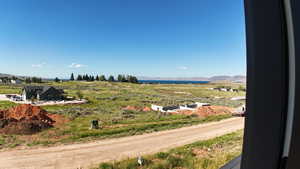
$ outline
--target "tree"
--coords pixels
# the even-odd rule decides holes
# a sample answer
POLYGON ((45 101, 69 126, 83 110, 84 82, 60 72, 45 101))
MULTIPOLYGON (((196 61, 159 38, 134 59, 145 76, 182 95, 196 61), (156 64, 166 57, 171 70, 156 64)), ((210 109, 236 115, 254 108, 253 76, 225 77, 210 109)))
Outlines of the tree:
POLYGON ((60 82, 60 80, 57 76, 54 80, 56 82, 60 82))
POLYGON ((89 81, 89 75, 87 74, 86 73, 85 78, 84 80, 89 81))
POLYGON ((127 77, 127 81, 131 83, 138 83, 138 79, 134 76, 128 75, 127 77))
POLYGON ((114 76, 110 75, 112 76, 109 76, 108 81, 110 82, 114 82, 115 80, 114 81, 114 76))
POLYGON ((123 77, 120 73, 117 78, 118 81, 121 82, 122 82, 122 77, 123 77))
POLYGON ((101 80, 99 81, 106 81, 106 79, 104 75, 101 75, 99 79, 101 80))
POLYGON ((74 81, 75 79, 74 78, 74 74, 72 72, 70 79, 70 81, 74 81))
POLYGON ((31 79, 32 84, 33 83, 42 83, 42 79, 41 78, 33 77, 31 79))
POLYGON ((31 83, 32 82, 30 78, 26 78, 25 81, 25 83, 31 83))
POLYGON ((127 82, 126 76, 124 75, 118 75, 118 81, 121 82, 127 82))
POLYGON ((82 75, 78 75, 77 77, 77 81, 82 81, 83 80, 82 75))
POLYGON ((98 74, 96 77, 96 81, 99 81, 100 80, 98 74))

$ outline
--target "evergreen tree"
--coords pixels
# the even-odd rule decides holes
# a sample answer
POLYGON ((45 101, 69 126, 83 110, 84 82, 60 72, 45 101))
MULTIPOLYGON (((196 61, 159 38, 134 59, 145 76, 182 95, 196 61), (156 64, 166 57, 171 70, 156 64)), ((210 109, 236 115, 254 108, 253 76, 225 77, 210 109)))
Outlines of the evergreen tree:
POLYGON ((124 75, 120 75, 120 82, 127 82, 126 76, 124 75))
POLYGON ((75 79, 74 78, 74 74, 72 72, 70 79, 70 81, 74 81, 75 79))
POLYGON ((112 76, 109 76, 108 81, 110 82, 114 82, 115 80, 114 81, 114 76, 110 75, 112 76))
POLYGON ((120 73, 117 78, 118 81, 121 82, 122 82, 122 75, 120 73))
POLYGON ((106 81, 106 79, 104 75, 101 75, 99 79, 101 80, 99 81, 106 81))
POLYGON ((98 74, 96 77, 96 81, 99 81, 100 80, 98 74))
POLYGON ((60 82, 60 80, 57 76, 54 80, 56 82, 60 82))
POLYGON ((31 83, 32 82, 30 78, 26 78, 25 81, 25 83, 31 83))
POLYGON ((86 79, 84 80, 89 81, 89 76, 90 75, 86 74, 86 79))
POLYGON ((82 75, 78 75, 77 77, 77 81, 82 81, 83 80, 82 75))
POLYGON ((138 83, 138 79, 134 76, 129 75, 128 77, 127 75, 127 81, 131 83, 138 83))

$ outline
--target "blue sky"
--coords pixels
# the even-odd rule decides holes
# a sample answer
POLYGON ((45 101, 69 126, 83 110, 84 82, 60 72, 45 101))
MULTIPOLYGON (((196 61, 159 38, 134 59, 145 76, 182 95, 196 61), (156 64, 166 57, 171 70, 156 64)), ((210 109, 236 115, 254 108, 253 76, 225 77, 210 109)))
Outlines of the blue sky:
POLYGON ((111 75, 122 74, 131 74, 139 76, 182 77, 210 76, 219 75, 245 75, 246 69, 246 56, 244 15, 242 0, 231 0, 227 1, 213 0, 1 0, 0 11, 0 73, 46 77, 69 77, 70 72, 79 73, 86 73, 111 75))

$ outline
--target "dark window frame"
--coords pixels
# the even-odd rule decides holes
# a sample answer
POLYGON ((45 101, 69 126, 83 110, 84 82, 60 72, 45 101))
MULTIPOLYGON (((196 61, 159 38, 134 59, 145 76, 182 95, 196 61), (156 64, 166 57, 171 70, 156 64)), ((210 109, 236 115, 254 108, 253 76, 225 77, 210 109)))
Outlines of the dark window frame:
POLYGON ((300 156, 300 137, 299 133, 300 127, 300 104, 297 104, 297 100, 300 100, 300 66, 300 58, 296 58, 300 50, 300 19, 300 2, 296 0, 257 0, 244 0, 245 4, 247 51, 247 115, 246 113, 244 140, 242 156, 237 158, 226 165, 222 169, 296 169, 300 168, 299 162, 300 156), (287 126, 291 124, 292 128, 290 140, 290 147, 286 146, 289 141, 287 136, 289 131, 287 126), (295 104, 293 109, 290 109, 288 105, 293 100, 295 104), (291 10, 287 9, 287 1, 290 6, 291 10), (292 27, 293 36, 289 36, 291 31, 292 27), (293 97, 289 97, 292 90, 293 97), (288 20, 292 19, 292 25, 288 20), (292 64, 295 68, 291 70, 292 64), (289 116, 292 120, 288 121, 289 116), (285 154, 286 151, 290 153, 285 154), (294 59, 291 58, 292 54, 294 59))

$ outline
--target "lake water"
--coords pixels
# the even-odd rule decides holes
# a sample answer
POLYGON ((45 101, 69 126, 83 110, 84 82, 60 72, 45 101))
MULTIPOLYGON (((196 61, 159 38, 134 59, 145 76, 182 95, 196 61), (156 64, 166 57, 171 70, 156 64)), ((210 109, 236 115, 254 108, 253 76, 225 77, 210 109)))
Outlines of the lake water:
POLYGON ((208 81, 184 81, 168 80, 139 80, 140 83, 153 84, 205 84, 210 82, 208 81))

